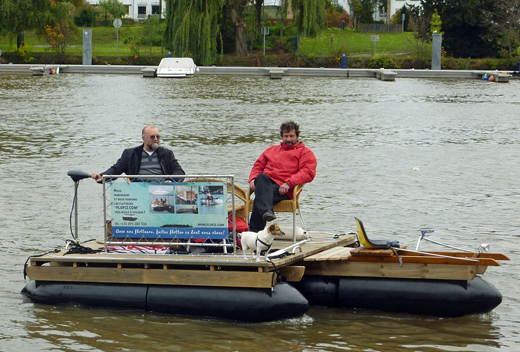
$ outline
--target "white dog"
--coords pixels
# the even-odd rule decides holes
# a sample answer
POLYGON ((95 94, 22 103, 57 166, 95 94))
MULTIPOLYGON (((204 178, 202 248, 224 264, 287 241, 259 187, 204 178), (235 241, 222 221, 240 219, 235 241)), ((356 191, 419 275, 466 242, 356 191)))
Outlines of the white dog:
POLYGON ((246 251, 250 248, 253 259, 255 258, 254 252, 256 249, 256 261, 259 262, 260 260, 260 255, 261 251, 268 251, 270 248, 273 241, 276 236, 284 236, 285 234, 280 228, 277 224, 271 224, 261 231, 257 233, 248 231, 241 234, 241 241, 244 258, 246 260, 246 251))

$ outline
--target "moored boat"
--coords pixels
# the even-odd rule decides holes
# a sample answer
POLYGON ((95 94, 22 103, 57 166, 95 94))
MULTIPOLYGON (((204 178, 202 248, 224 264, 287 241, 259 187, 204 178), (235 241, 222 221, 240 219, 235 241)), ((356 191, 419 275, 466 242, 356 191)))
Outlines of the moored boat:
POLYGON ((156 76, 160 78, 176 78, 193 77, 198 70, 192 58, 163 58, 160 63, 156 70, 156 76))

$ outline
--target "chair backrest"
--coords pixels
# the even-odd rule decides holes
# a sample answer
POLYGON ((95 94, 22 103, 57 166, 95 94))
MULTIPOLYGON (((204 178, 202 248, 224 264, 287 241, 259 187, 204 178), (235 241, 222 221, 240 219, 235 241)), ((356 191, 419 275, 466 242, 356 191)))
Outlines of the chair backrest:
POLYGON ((370 240, 367 235, 363 223, 357 218, 355 218, 357 225, 357 231, 359 242, 366 248, 373 249, 377 248, 381 248, 400 247, 399 242, 397 241, 375 240, 370 240))
MULTIPOLYGON (((275 212, 287 212, 296 213, 300 208, 299 197, 305 184, 296 185, 293 189, 293 198, 288 200, 284 200, 274 205, 273 210, 275 212)), ((247 198, 245 202, 246 208, 246 213, 247 215, 252 211, 254 199, 251 199, 251 196, 254 192, 248 187, 247 198)))

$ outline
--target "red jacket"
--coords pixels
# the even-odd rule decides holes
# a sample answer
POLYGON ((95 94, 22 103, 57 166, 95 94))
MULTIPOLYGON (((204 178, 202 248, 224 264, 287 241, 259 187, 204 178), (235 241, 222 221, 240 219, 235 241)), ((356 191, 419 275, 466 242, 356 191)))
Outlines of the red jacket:
POLYGON ((305 146, 303 142, 298 142, 296 145, 288 146, 282 142, 278 145, 272 146, 266 149, 255 162, 251 171, 249 178, 249 182, 256 178, 258 174, 265 173, 279 185, 282 185, 285 181, 291 188, 287 194, 292 198, 292 190, 296 185, 310 182, 314 179, 316 174, 317 160, 313 152, 305 146))

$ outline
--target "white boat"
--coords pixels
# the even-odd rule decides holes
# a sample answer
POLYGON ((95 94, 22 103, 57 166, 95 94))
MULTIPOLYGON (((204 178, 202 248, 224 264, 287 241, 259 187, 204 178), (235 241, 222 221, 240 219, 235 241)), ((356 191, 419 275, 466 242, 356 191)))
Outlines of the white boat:
POLYGON ((192 58, 163 58, 160 63, 156 70, 156 77, 172 78, 192 77, 198 69, 192 58))

